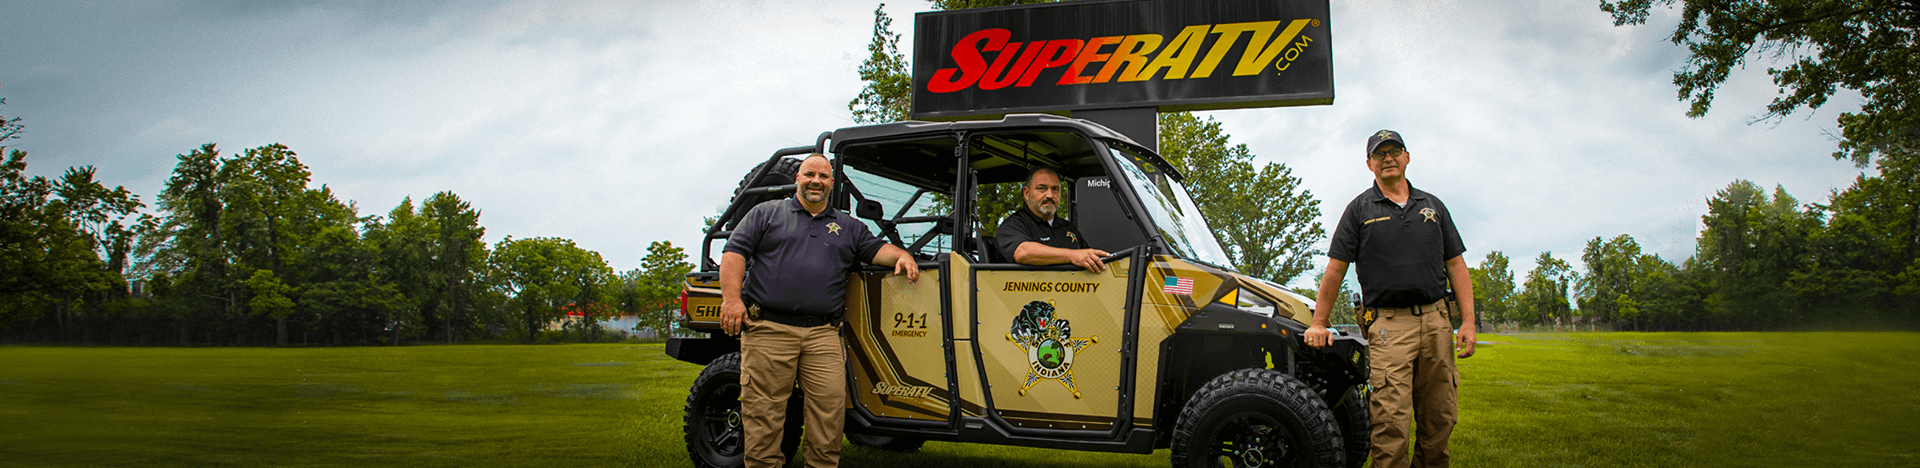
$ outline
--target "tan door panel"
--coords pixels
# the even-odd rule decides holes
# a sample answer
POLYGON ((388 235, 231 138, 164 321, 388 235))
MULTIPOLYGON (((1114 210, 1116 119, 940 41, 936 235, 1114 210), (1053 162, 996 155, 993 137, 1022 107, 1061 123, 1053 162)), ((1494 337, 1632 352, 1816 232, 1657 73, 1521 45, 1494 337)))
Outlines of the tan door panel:
POLYGON ((923 420, 948 420, 950 411, 944 344, 944 324, 940 312, 940 289, 943 279, 937 269, 922 270, 918 283, 910 283, 905 276, 885 273, 860 273, 857 281, 849 281, 847 333, 855 396, 853 402, 878 417, 923 420))
POLYGON ((984 270, 975 272, 978 348, 994 411, 1016 427, 1107 430, 1116 421, 1122 373, 1121 347, 1124 336, 1127 278, 1081 271, 984 270))

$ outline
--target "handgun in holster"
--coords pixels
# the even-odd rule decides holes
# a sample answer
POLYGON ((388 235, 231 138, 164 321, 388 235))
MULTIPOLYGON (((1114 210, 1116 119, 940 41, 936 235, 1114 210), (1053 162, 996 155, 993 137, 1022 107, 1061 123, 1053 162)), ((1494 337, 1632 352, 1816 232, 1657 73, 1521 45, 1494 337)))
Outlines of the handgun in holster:
POLYGON ((1449 289, 1445 293, 1445 309, 1446 317, 1450 322, 1461 318, 1458 300, 1453 290, 1449 289))
POLYGON ((1363 335, 1370 329, 1371 325, 1377 318, 1377 310, 1364 306, 1364 301, 1360 295, 1356 294, 1353 297, 1353 304, 1352 304, 1356 319, 1363 335))

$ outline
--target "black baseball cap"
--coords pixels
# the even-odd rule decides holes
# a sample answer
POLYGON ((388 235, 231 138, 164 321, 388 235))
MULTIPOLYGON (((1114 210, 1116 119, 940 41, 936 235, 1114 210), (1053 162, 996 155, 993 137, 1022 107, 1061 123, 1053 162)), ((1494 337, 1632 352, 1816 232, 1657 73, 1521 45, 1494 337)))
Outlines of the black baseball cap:
POLYGON ((1399 133, 1391 130, 1382 129, 1369 137, 1367 145, 1367 154, 1372 154, 1381 144, 1388 142, 1398 143, 1403 149, 1407 146, 1399 133))

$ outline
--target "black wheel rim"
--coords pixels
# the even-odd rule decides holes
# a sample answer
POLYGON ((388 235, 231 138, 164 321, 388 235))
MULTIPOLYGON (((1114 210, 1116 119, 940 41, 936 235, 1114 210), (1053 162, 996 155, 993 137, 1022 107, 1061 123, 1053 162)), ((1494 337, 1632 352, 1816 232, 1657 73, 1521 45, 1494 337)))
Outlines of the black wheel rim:
POLYGON ((729 458, 742 456, 743 450, 743 434, 739 400, 740 388, 738 384, 729 383, 713 387, 705 396, 700 417, 701 425, 699 429, 700 439, 707 448, 715 455, 729 458))
POLYGON ((1294 431, 1289 431, 1276 419, 1265 414, 1253 412, 1246 412, 1228 416, 1208 440, 1207 450, 1203 451, 1207 466, 1246 468, 1257 468, 1277 466, 1292 466, 1298 454, 1294 448, 1303 446, 1295 438, 1294 431))

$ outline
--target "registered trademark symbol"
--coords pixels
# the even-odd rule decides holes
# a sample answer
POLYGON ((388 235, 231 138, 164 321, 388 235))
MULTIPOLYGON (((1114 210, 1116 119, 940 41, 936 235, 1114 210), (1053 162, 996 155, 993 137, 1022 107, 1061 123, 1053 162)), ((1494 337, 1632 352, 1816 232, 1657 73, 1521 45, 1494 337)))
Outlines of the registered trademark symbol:
POLYGON ((1312 20, 1310 24, 1311 24, 1312 27, 1319 27, 1320 25, 1320 21, 1316 19, 1317 20, 1312 20))

